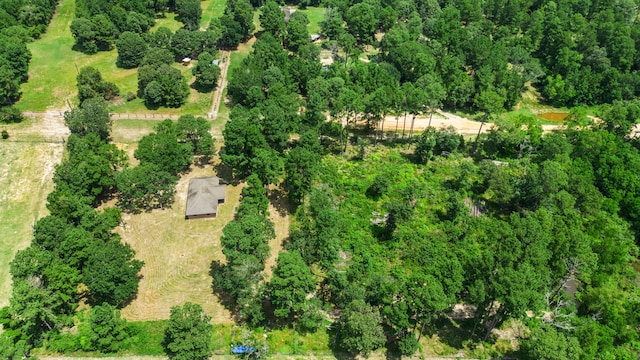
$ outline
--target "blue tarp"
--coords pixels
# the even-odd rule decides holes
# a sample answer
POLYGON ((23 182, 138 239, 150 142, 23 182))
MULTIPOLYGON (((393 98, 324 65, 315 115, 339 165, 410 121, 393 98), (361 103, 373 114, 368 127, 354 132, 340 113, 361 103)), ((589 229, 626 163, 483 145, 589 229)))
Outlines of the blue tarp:
POLYGON ((231 349, 231 352, 234 354, 245 354, 253 352, 256 350, 254 347, 252 347, 241 345, 243 346, 236 346, 231 349))

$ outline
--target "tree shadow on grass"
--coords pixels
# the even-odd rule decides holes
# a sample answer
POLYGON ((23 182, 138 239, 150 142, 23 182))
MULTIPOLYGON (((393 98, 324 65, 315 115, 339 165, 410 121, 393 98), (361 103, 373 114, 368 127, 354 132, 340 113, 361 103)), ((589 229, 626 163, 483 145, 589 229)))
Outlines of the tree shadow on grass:
POLYGON ((195 90, 200 93, 209 93, 213 92, 216 88, 215 86, 205 86, 196 84, 195 80, 190 86, 191 89, 195 90))
POLYGON ((457 320, 454 320, 445 316, 440 316, 432 322, 430 326, 423 332, 423 336, 430 336, 437 335, 443 343, 456 349, 461 349, 465 348, 465 344, 471 337, 474 325, 477 320, 473 318, 457 320))
POLYGON ((289 203, 288 197, 285 191, 281 187, 277 187, 272 189, 269 189, 267 195, 269 200, 271 204, 277 211, 280 216, 284 217, 290 214, 292 209, 289 203))
POLYGON ((236 303, 232 297, 225 291, 220 287, 216 280, 224 277, 224 272, 227 266, 216 260, 211 262, 209 275, 213 278, 212 284, 212 288, 213 292, 218 298, 222 305, 231 313, 235 320, 237 320, 237 312, 236 303))
POLYGON ((234 186, 236 186, 241 182, 238 178, 234 176, 232 168, 231 168, 221 162, 213 166, 213 170, 216 172, 216 176, 223 180, 227 184, 234 186))

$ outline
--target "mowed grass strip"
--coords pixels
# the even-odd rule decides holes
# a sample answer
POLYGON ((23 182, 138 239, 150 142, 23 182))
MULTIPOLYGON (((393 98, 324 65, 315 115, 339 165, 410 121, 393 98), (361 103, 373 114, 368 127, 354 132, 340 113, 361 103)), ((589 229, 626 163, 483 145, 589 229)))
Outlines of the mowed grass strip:
POLYGON ((298 10, 306 15, 309 21, 307 28, 309 34, 320 34, 321 30, 320 25, 323 20, 324 22, 325 11, 325 7, 308 7, 305 9, 300 9, 298 10))
MULTIPOLYGON (((52 178, 55 166, 61 159, 63 150, 63 143, 22 142, 10 140, 21 140, 14 137, 4 141, 0 141, 0 193, 0 307, 8 305, 11 292, 11 278, 9 270, 9 264, 17 251, 25 248, 30 244, 32 237, 32 227, 38 219, 48 214, 45 206, 47 194, 53 190, 52 178)), ((8 129, 11 133, 11 126, 1 126, 8 129)))
POLYGON ((201 19, 200 24, 201 29, 207 29, 212 19, 221 17, 223 15, 226 4, 226 0, 206 0, 202 1, 201 5, 203 12, 201 19))

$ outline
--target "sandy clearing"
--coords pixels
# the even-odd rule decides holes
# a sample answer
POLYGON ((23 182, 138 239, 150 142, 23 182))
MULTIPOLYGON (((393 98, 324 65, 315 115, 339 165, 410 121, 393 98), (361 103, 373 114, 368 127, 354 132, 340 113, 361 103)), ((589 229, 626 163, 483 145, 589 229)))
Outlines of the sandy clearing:
MULTIPOLYGON (((444 111, 439 111, 433 115, 431 122, 431 126, 437 128, 452 126, 462 135, 476 135, 482 123, 444 111)), ((408 133, 410 129, 412 116, 409 113, 406 117, 406 124, 404 116, 386 116, 383 124, 385 131, 395 131, 402 132, 403 124, 405 125, 405 133, 408 133)), ((413 131, 424 131, 429 125, 429 115, 420 115, 415 118, 413 131)), ((563 129, 564 125, 541 125, 544 132, 555 130, 563 129)), ((481 133, 486 133, 495 124, 491 123, 485 123, 482 127, 481 133)))
POLYGON ((69 129, 65 126, 64 121, 63 111, 55 110, 39 113, 27 112, 23 113, 23 116, 30 120, 15 125, 12 130, 10 126, 6 126, 12 137, 16 137, 31 138, 36 137, 40 138, 44 141, 55 142, 62 142, 70 133, 69 129))

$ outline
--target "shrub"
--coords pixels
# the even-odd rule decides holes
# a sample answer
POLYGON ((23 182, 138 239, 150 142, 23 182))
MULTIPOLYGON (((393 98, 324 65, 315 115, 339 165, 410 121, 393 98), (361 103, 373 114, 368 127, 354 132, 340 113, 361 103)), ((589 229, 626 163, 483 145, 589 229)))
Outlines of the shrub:
POLYGON ((19 109, 16 108, 12 106, 7 106, 9 107, 4 107, 0 108, 0 123, 18 123, 22 121, 23 119, 22 115, 19 109))

